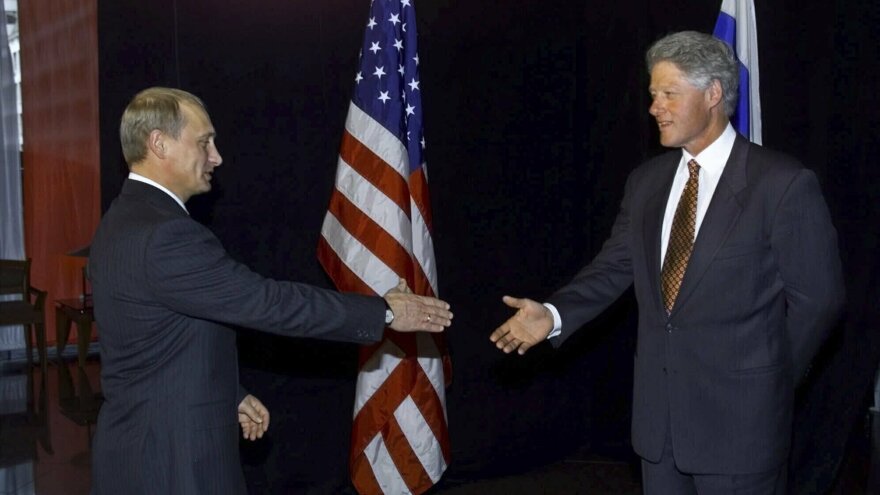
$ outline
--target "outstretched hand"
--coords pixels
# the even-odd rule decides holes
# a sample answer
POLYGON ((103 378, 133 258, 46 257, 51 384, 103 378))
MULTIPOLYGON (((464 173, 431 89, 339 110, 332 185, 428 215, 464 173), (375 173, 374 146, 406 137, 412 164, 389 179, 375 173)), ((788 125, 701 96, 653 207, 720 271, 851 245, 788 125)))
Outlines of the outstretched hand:
POLYGON ((490 336, 490 340, 505 353, 509 353, 515 350, 521 355, 534 345, 545 340, 552 330, 554 325, 552 313, 543 305, 530 299, 504 296, 503 301, 507 306, 517 309, 516 313, 495 330, 490 336))
POLYGON ((255 440, 262 437, 269 427, 269 423, 270 415, 268 410, 262 403, 262 402, 252 395, 248 394, 238 406, 238 419, 242 429, 243 438, 250 440, 255 440))
POLYGON ((440 332, 450 325, 453 314, 449 310, 449 304, 437 298, 415 295, 408 287, 405 280, 401 279, 396 287, 388 291, 383 297, 394 314, 394 318, 389 327, 394 330, 400 332, 424 331, 431 332, 440 332))

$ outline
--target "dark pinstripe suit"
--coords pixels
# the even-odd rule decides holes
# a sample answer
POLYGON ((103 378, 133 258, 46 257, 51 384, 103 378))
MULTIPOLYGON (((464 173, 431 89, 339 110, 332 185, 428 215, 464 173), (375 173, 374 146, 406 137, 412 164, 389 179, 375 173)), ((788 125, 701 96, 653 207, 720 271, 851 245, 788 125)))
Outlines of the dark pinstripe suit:
POLYGON ((736 474, 777 470, 788 456, 794 389, 829 330, 843 302, 844 292, 836 234, 815 176, 792 158, 752 144, 738 135, 697 237, 673 312, 667 316, 660 293, 660 243, 664 211, 681 151, 668 152, 639 167, 629 177, 621 207, 611 235, 596 258, 567 285, 547 300, 559 310, 563 324, 561 337, 552 339, 557 346, 574 331, 598 314, 632 284, 639 304, 638 340, 634 364, 632 439, 636 453, 652 463, 660 459, 667 436, 671 437, 677 467, 687 473, 736 474))
POLYGON ((103 392, 106 400, 100 412, 93 448, 93 493, 102 495, 167 494, 239 494, 245 491, 238 451, 237 406, 247 393, 239 386, 235 333, 226 323, 287 335, 364 343, 379 341, 384 327, 384 303, 382 298, 340 294, 300 284, 265 279, 229 258, 217 238, 206 228, 195 221, 167 194, 148 184, 127 179, 121 193, 104 216, 92 243, 89 266, 93 289, 96 320, 100 332, 103 392))

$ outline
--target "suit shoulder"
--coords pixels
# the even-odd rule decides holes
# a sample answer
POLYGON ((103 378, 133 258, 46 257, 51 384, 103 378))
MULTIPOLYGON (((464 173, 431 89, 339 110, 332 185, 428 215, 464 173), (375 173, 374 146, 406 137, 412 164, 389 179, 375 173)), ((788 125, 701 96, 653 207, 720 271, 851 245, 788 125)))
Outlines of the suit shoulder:
POLYGON ((793 156, 783 152, 771 149, 750 142, 748 150, 748 162, 752 168, 766 172, 787 176, 796 175, 806 168, 802 162, 793 156))
POLYGON ((756 185, 760 184, 767 190, 772 191, 771 196, 780 197, 791 191, 802 191, 804 187, 817 190, 821 196, 821 181, 814 171, 807 167, 797 158, 786 153, 770 149, 750 143, 747 161, 747 170, 746 174, 748 183, 756 185))

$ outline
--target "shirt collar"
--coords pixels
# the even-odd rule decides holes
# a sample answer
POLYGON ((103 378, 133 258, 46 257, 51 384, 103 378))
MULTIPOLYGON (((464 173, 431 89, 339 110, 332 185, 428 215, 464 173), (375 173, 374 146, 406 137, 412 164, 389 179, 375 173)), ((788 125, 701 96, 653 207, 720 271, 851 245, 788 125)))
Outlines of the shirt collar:
POLYGON ((154 180, 148 178, 133 172, 130 172, 128 176, 129 179, 145 183, 153 186, 159 189, 168 195, 172 198, 183 208, 185 212, 189 213, 184 204, 183 201, 168 189, 154 180))
POLYGON ((701 168, 714 175, 719 174, 724 168, 732 150, 734 142, 736 138, 736 132, 729 122, 722 134, 711 144, 696 156, 692 155, 682 148, 683 158, 682 163, 686 163, 693 159, 695 159, 701 168))

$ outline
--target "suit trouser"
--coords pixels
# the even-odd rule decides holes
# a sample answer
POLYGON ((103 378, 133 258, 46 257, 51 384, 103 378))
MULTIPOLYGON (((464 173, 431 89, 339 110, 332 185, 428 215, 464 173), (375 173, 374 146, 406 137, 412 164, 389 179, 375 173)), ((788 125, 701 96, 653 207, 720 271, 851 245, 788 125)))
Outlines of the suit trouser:
POLYGON ((657 464, 641 459, 643 494, 648 495, 785 495, 787 480, 787 464, 783 463, 778 469, 767 472, 743 474, 692 474, 681 472, 675 465, 671 436, 667 433, 663 456, 657 464))

